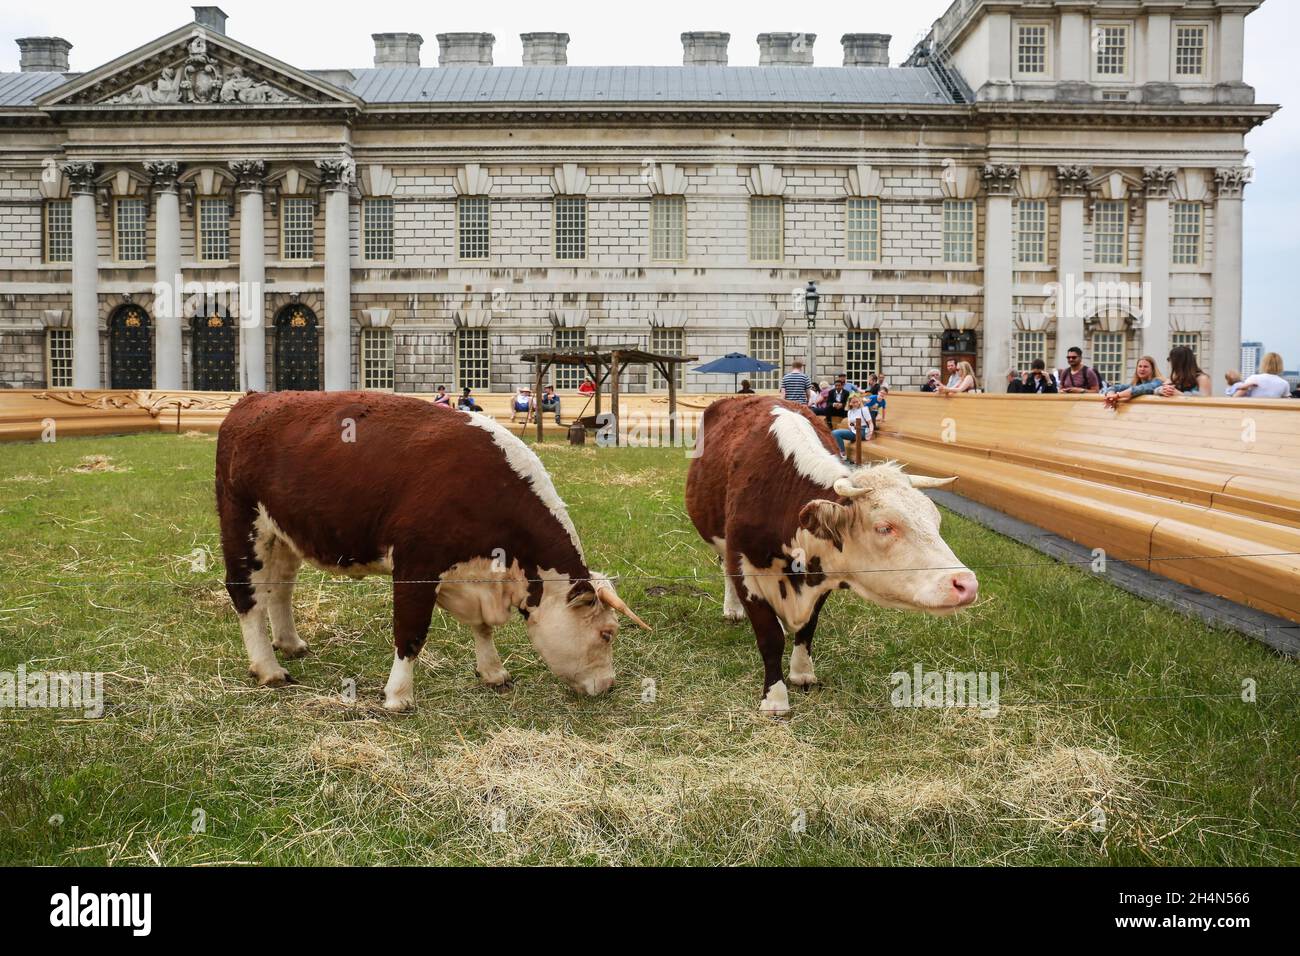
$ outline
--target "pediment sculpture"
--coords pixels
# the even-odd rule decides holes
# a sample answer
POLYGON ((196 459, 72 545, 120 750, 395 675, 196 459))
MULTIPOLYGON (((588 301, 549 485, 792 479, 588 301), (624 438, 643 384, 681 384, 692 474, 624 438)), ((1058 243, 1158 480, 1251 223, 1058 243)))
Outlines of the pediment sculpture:
POLYGON ((182 67, 164 67, 155 82, 137 84, 128 91, 106 100, 107 104, 255 104, 297 102, 302 101, 262 81, 251 77, 239 66, 225 67, 208 53, 206 38, 195 35, 188 47, 188 57, 182 67))

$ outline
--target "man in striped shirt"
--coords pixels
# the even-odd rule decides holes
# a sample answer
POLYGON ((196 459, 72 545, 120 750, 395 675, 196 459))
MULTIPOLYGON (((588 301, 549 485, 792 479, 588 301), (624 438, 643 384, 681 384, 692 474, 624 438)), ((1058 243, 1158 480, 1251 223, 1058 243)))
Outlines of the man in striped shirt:
POLYGON ((804 371, 804 364, 802 360, 795 360, 792 364, 791 370, 783 376, 780 385, 781 390, 786 400, 798 404, 805 405, 809 404, 812 387, 812 381, 804 371))

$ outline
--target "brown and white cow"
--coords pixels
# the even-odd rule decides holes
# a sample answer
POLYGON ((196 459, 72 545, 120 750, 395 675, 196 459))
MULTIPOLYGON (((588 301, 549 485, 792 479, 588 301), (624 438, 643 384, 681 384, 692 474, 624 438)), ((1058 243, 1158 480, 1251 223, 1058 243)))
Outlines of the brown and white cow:
POLYGON ((541 461, 517 437, 485 416, 443 408, 415 399, 376 393, 283 392, 249 394, 234 407, 220 429, 217 448, 216 493, 229 593, 237 611, 253 674, 261 685, 278 686, 291 681, 274 651, 293 658, 308 651, 295 629, 290 603, 296 574, 303 560, 324 570, 355 577, 376 573, 392 575, 395 657, 384 694, 384 707, 402 711, 413 706, 413 671, 436 605, 473 630, 479 678, 492 688, 507 688, 510 680, 494 646, 492 632, 516 610, 525 618, 530 639, 551 670, 576 692, 597 696, 613 684, 612 646, 619 626, 614 611, 621 611, 645 628, 618 597, 608 579, 588 570, 576 530, 541 461))
POLYGON ((686 490, 687 510, 698 531, 720 553, 725 577, 724 616, 730 620, 750 619, 765 667, 762 712, 785 713, 790 706, 783 670, 785 635, 794 635, 789 683, 804 687, 817 683, 810 652, 821 606, 831 591, 845 588, 880 606, 947 614, 971 605, 977 597, 977 579, 954 555, 939 533, 940 513, 919 488, 942 486, 952 481, 905 475, 894 463, 853 470, 841 460, 828 429, 806 408, 773 398, 760 396, 719 400, 704 412, 700 434, 701 450, 690 466, 686 490))

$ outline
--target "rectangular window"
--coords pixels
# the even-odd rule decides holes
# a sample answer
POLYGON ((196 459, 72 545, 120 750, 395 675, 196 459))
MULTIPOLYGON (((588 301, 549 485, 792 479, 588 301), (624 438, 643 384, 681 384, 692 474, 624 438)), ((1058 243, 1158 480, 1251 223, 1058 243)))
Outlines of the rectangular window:
POLYGON ((304 197, 287 197, 281 200, 281 249, 282 259, 288 261, 312 260, 314 254, 314 203, 312 199, 304 197))
POLYGON ((205 261, 221 261, 229 259, 230 243, 230 204, 223 198, 201 197, 198 202, 198 245, 199 259, 205 261))
POLYGON ((486 196, 465 196, 459 198, 457 202, 458 258, 462 260, 477 261, 487 260, 490 255, 490 231, 491 199, 486 196))
POLYGON ((1189 348, 1199 361, 1201 337, 1200 333, 1194 332, 1175 332, 1171 334, 1170 344, 1171 348, 1184 347, 1189 348))
POLYGON ((1174 265, 1200 266, 1202 259, 1202 239, 1203 235, 1202 222, 1203 207, 1200 203, 1178 202, 1173 205, 1172 260, 1174 265))
POLYGON ((587 256, 587 201, 585 197, 564 196, 556 198, 554 204, 554 242, 555 258, 561 260, 584 260, 587 256))
POLYGON ((45 203, 44 242, 45 262, 71 262, 72 255, 71 200, 50 200, 45 203))
POLYGON ((943 255, 945 263, 973 263, 975 259, 976 224, 975 200, 945 200, 943 206, 943 255))
POLYGON ((361 329, 360 350, 362 389, 392 391, 395 381, 393 333, 391 329, 370 327, 361 329))
MULTIPOLYGON (((685 346, 685 333, 683 328, 674 328, 652 327, 650 349, 652 353, 671 355, 683 355, 685 346)), ((652 375, 652 389, 667 389, 667 380, 655 369, 652 375)), ((674 376, 677 389, 681 389, 683 382, 683 364, 674 364, 674 376)))
POLYGON ((1017 73, 1023 76, 1042 76, 1048 73, 1048 26, 1044 24, 1017 24, 1017 73))
POLYGON ((749 333, 749 353, 752 358, 777 366, 773 371, 753 373, 750 377, 753 387, 757 390, 778 388, 784 365, 783 348, 783 336, 780 328, 750 328, 749 333))
POLYGON ((678 261, 685 259, 686 225, 685 217, 686 211, 684 196, 654 196, 651 205, 652 218, 651 225, 651 237, 652 259, 663 261, 678 261))
POLYGON ((1103 200, 1096 203, 1094 213, 1094 263, 1098 265, 1123 266, 1127 264, 1128 256, 1128 207, 1124 200, 1103 200))
POLYGON ((393 199, 389 197, 376 197, 362 200, 363 256, 366 260, 379 261, 391 261, 394 257, 394 206, 393 199))
POLYGON ((73 383, 73 346, 72 329, 47 329, 46 339, 47 349, 47 382, 49 388, 71 388, 73 383))
MULTIPOLYGON (((552 348, 557 351, 568 351, 586 349, 586 330, 582 328, 556 328, 552 334, 552 348)), ((577 389, 587 375, 586 368, 578 365, 556 365, 553 369, 552 383, 556 389, 577 389)))
POLYGON ((114 205, 114 214, 115 260, 122 262, 144 261, 146 257, 147 223, 147 204, 144 198, 118 198, 114 205))
POLYGON ((757 196, 750 199, 749 208, 749 256, 751 260, 760 262, 779 261, 783 258, 783 201, 780 197, 757 196))
POLYGON ((1126 356, 1126 335, 1122 332, 1097 332, 1092 335, 1091 343, 1092 347, 1093 367, 1109 384, 1117 384, 1127 380, 1125 376, 1126 356))
POLYGON ((875 330, 866 330, 850 329, 846 336, 846 354, 845 369, 849 381, 861 388, 865 386, 870 374, 879 374, 879 332, 875 330))
POLYGON ((1208 28, 1204 25, 1182 25, 1175 28, 1175 40, 1174 71, 1176 77, 1191 79, 1203 78, 1205 71, 1208 28))
POLYGON ((1048 221, 1047 202, 1043 200, 1023 200, 1017 203, 1017 234, 1016 249, 1018 261, 1023 264, 1047 264, 1047 239, 1048 221))
POLYGON ((1093 35, 1093 45, 1095 52, 1095 72, 1100 77, 1127 77, 1129 70, 1129 26, 1121 24, 1102 25, 1094 26, 1093 35))
POLYGON ((847 258, 851 261, 876 262, 880 260, 880 209, 879 200, 875 198, 848 198, 846 208, 847 240, 847 258))
POLYGON ((456 338, 457 366, 457 382, 459 387, 484 390, 490 387, 490 343, 488 330, 464 328, 457 331, 456 338))
POLYGON ((1015 335, 1014 343, 1015 347, 1015 368, 1020 371, 1027 371, 1031 368, 1034 361, 1040 359, 1046 362, 1047 356, 1047 336, 1045 331, 1017 331, 1015 335))

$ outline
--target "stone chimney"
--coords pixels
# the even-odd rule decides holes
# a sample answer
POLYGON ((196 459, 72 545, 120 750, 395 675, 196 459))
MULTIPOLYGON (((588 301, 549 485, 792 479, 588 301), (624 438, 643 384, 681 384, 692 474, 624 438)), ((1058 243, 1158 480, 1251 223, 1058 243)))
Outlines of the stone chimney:
POLYGON ((25 72, 69 72, 69 52, 72 47, 71 42, 59 37, 29 37, 16 39, 20 52, 20 71, 25 72))
POLYGON ((567 66, 567 47, 570 37, 568 33, 552 32, 520 33, 522 44, 522 65, 527 66, 567 66))
POLYGON ((813 46, 817 34, 807 33, 777 32, 759 34, 757 38, 760 50, 759 66, 813 66, 813 46))
POLYGON ((707 31, 682 32, 681 39, 683 46, 683 66, 726 66, 728 62, 728 46, 731 34, 725 32, 707 31))
POLYGON ((420 34, 406 32, 372 33, 374 45, 374 67, 382 68, 420 67, 420 52, 423 40, 420 34))
POLYGON ((439 45, 439 66, 492 66, 492 49, 495 38, 491 33, 467 32, 437 34, 436 38, 439 45))
POLYGON ((226 31, 227 14, 218 7, 214 6, 193 6, 194 20, 200 26, 213 33, 225 35, 226 31))
POLYGON ((843 51, 843 67, 889 67, 889 48, 892 36, 884 34, 862 33, 843 34, 841 40, 843 51))

